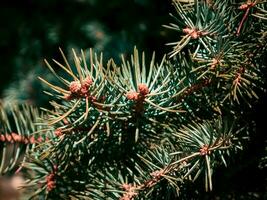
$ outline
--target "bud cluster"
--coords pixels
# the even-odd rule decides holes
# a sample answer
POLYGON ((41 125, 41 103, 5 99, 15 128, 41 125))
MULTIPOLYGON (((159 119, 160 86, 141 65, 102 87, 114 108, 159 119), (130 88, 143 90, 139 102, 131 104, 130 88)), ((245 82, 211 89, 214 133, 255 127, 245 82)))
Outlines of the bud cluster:
POLYGON ((66 96, 65 97, 66 100, 70 100, 75 98, 88 97, 89 95, 89 89, 93 82, 93 81, 90 77, 86 77, 82 82, 78 81, 73 81, 69 84, 69 88, 70 94, 66 96))

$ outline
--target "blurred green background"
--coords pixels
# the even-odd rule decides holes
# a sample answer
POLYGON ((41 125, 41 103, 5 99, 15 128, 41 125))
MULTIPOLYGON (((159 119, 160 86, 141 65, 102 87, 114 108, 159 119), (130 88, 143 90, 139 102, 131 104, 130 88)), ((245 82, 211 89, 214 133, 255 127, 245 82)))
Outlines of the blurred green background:
MULTIPOLYGON (((118 61, 120 53, 127 54, 131 53, 135 45, 149 55, 155 50, 159 59, 171 49, 164 44, 180 39, 176 32, 165 29, 161 26, 173 21, 168 14, 170 12, 175 13, 170 0, 47 0, 31 0, 11 1, 1 1, 0 9, 0 97, 5 101, 17 101, 21 103, 27 102, 40 106, 47 105, 48 97, 42 93, 43 87, 37 79, 38 74, 53 82, 43 62, 43 58, 61 60, 58 48, 62 48, 67 55, 73 48, 78 50, 92 48, 98 51, 104 51, 105 60, 111 57, 118 61)), ((266 168, 258 168, 259 160, 264 155, 265 126, 266 120, 258 116, 266 113, 266 94, 259 103, 251 117, 257 124, 257 132, 243 152, 233 158, 233 164, 229 169, 221 168, 214 177, 215 181, 214 192, 208 195, 203 193, 203 199, 262 199, 266 192, 266 168)), ((191 186, 193 191, 195 186, 191 186)))
POLYGON ((73 48, 78 50, 83 49, 93 48, 99 52, 104 51, 104 57, 118 59, 121 53, 127 54, 133 51, 134 45, 151 55, 154 50, 160 55, 166 53, 168 49, 165 45, 169 39, 168 37, 173 34, 161 26, 168 23, 170 18, 168 13, 174 9, 171 6, 171 0, 79 0, 45 0, 41 1, 27 0, 15 2, 9 1, 9 3, 1 2, 0 13, 1 27, 0 36, 0 47, 1 51, 0 58, 1 63, 0 72, 1 76, 0 83, 0 93, 2 98, 15 99, 22 101, 26 101, 39 105, 43 103, 40 97, 40 85, 35 83, 36 75, 46 73, 43 60, 45 57, 49 60, 53 58, 60 60, 61 58, 58 48, 61 47, 67 55, 73 48))

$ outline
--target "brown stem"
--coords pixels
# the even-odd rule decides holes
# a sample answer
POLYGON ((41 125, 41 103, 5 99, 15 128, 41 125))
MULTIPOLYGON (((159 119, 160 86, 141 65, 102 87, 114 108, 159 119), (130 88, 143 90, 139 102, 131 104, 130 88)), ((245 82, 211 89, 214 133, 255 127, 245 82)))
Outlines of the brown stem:
POLYGON ((178 102, 190 95, 195 92, 204 88, 205 87, 210 86, 208 85, 212 82, 211 81, 210 79, 207 79, 197 84, 195 84, 186 89, 177 99, 178 102))
POLYGON ((218 149, 227 149, 232 145, 226 144, 224 143, 227 142, 228 138, 225 138, 225 140, 222 140, 217 144, 212 145, 210 148, 208 146, 204 145, 206 149, 204 154, 200 153, 202 152, 196 152, 192 154, 177 161, 175 165, 171 164, 167 166, 160 170, 155 171, 151 173, 152 178, 150 178, 142 183, 136 186, 127 185, 130 187, 125 188, 126 192, 120 199, 121 200, 130 200, 137 196, 138 196, 139 192, 138 191, 153 187, 156 184, 161 181, 164 176, 172 172, 177 170, 179 167, 184 165, 184 162, 194 157, 199 156, 207 155, 214 151, 218 149), (129 197, 131 198, 126 198, 129 197))
POLYGON ((241 21, 237 30, 237 31, 236 35, 239 36, 240 34, 241 29, 244 23, 247 18, 249 13, 250 8, 249 6, 246 10, 246 11, 241 21))
POLYGON ((4 142, 15 143, 31 144, 40 143, 44 141, 44 140, 40 135, 36 140, 34 136, 28 137, 23 136, 13 132, 10 133, 2 134, 0 134, 0 141, 4 142))

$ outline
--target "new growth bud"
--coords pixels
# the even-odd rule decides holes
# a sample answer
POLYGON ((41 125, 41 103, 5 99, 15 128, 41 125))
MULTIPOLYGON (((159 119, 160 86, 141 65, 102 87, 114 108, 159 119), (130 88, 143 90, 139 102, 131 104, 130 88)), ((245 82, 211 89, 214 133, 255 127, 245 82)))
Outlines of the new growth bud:
POLYGON ((145 96, 146 95, 149 93, 149 90, 146 84, 142 83, 141 82, 138 86, 138 89, 141 95, 145 96))
POLYGON ((205 146, 204 144, 200 150, 200 155, 204 156, 210 154, 210 151, 208 145, 205 144, 205 146))
POLYGON ((54 132, 55 136, 60 137, 62 134, 63 136, 62 129, 58 128, 57 128, 54 132))
POLYGON ((73 98, 88 97, 89 95, 89 89, 93 82, 93 81, 88 75, 82 82, 82 83, 79 81, 72 81, 69 86, 69 91, 72 93, 69 95, 65 95, 63 99, 70 100, 73 98))
POLYGON ((93 81, 90 77, 87 77, 83 80, 82 85, 88 88, 92 85, 93 81))
POLYGON ((139 96, 140 95, 136 92, 134 91, 130 91, 126 93, 126 98, 129 100, 134 100, 134 101, 138 100, 139 96))
POLYGON ((46 181, 47 191, 49 191, 53 190, 56 186, 55 178, 55 174, 53 173, 49 174, 46 178, 46 181))
POLYGON ((69 89, 72 94, 76 94, 79 93, 79 92, 81 88, 81 83, 78 81, 72 81, 69 86, 69 89))

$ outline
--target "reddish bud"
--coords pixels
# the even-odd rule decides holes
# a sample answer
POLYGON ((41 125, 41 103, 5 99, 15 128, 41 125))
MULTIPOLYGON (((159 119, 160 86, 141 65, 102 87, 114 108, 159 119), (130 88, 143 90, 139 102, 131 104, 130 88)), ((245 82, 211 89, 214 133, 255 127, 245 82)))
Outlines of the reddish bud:
POLYGON ((131 200, 133 198, 128 195, 125 195, 119 198, 121 199, 118 200, 131 200))
POLYGON ((144 96, 148 94, 149 92, 149 90, 146 84, 142 83, 141 83, 139 84, 138 85, 138 89, 141 95, 142 94, 144 96))
POLYGON ((191 29, 187 27, 188 28, 184 28, 183 31, 184 33, 189 34, 193 31, 191 29))
POLYGON ((239 6, 239 9, 242 10, 246 10, 248 8, 248 4, 243 4, 239 6))
POLYGON ((2 133, 0 136, 0 141, 4 141, 3 142, 6 140, 4 135, 2 133))
POLYGON ((195 29, 191 29, 187 27, 188 28, 184 28, 183 31, 185 33, 190 36, 194 39, 196 39, 201 36, 203 35, 207 35, 208 33, 209 32, 204 32, 198 31, 195 29))
POLYGON ((16 142, 20 142, 21 140, 21 136, 15 133, 11 133, 11 135, 14 141, 16 142))
POLYGON ((51 181, 47 183, 47 190, 49 191, 53 190, 56 186, 54 181, 51 181))
POLYGON ((202 155, 202 156, 210 154, 210 151, 208 145, 204 144, 206 145, 202 145, 204 146, 200 149, 200 155, 202 155))
POLYGON ((246 3, 239 6, 240 11, 241 10, 245 10, 252 7, 256 5, 256 3, 254 2, 250 2, 250 1, 246 3))
POLYGON ((89 95, 88 94, 88 87, 84 85, 82 85, 80 91, 80 95, 85 96, 89 95))
POLYGON ((62 129, 58 128, 57 128, 54 132, 55 136, 60 137, 62 134, 63 136, 62 129))
POLYGON ((52 172, 51 174, 50 174, 46 177, 46 181, 47 191, 51 191, 52 190, 56 187, 55 176, 52 172))
POLYGON ((7 134, 5 135, 6 141, 11 142, 12 140, 12 139, 11 135, 7 134))
POLYGON ((43 142, 43 139, 40 135, 37 139, 37 140, 39 143, 43 142))
POLYGON ((136 187, 131 185, 132 184, 128 184, 124 183, 121 187, 126 191, 123 195, 123 196, 118 199, 123 200, 132 200, 138 193, 136 191, 136 187))
POLYGON ((164 171, 162 168, 161 170, 157 170, 149 174, 155 179, 159 179, 164 175, 164 171))
POLYGON ((129 191, 132 186, 131 184, 124 183, 124 185, 123 183, 121 187, 126 191, 129 191))
POLYGON ((34 136, 33 136, 29 138, 29 143, 32 144, 36 143, 34 136))
POLYGON ((88 88, 92 85, 93 81, 90 77, 87 77, 83 80, 82 85, 88 88))
POLYGON ((139 93, 138 93, 134 91, 130 91, 126 93, 126 98, 129 100, 138 100, 139 96, 139 93))
POLYGON ((193 39, 197 39, 199 36, 198 32, 194 30, 190 35, 193 39))
POLYGON ((80 91, 81 87, 81 83, 78 81, 72 81, 69 86, 69 89, 72 94, 76 94, 80 91))

